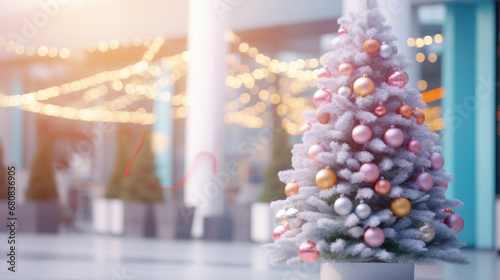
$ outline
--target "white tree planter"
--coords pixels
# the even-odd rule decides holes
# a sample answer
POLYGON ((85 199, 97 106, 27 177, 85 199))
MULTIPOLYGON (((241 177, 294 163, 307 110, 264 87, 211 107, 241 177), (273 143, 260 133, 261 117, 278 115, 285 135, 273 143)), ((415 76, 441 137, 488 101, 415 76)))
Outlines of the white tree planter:
POLYGON ((276 227, 275 218, 274 219, 275 213, 270 208, 270 203, 257 202, 251 205, 251 240, 255 242, 262 243, 272 242, 272 234, 275 227, 276 227))
POLYGON ((366 279, 375 280, 414 280, 414 264, 400 263, 323 263, 321 267, 321 280, 368 280, 366 279))
POLYGON ((101 234, 106 234, 121 235, 124 230, 123 220, 124 218, 123 201, 116 199, 97 198, 93 198, 92 203, 92 221, 94 232, 101 234))

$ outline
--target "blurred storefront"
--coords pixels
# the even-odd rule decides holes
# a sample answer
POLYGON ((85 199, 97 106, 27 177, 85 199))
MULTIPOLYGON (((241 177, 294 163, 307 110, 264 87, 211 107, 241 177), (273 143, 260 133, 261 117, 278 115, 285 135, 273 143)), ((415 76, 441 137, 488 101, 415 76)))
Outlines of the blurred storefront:
MULTIPOLYGON (((186 136, 194 126, 185 124, 193 96, 187 93, 186 78, 190 64, 201 63, 188 53, 190 36, 202 36, 207 34, 192 35, 188 27, 189 1, 135 1, 125 0, 68 2, 48 0, 20 6, 1 0, 3 18, 0 30, 0 93, 1 139, 7 162, 28 170, 35 154, 39 134, 46 134, 53 138, 55 166, 60 175, 63 202, 68 204, 70 189, 90 189, 93 195, 100 195, 114 164, 117 128, 124 126, 135 132, 131 150, 135 150, 143 131, 151 130, 151 124, 157 122, 152 146, 157 148, 157 164, 168 170, 159 171, 165 186, 182 180, 196 153, 187 154, 186 136), (35 105, 29 103, 31 97, 12 97, 31 92, 43 104, 35 105), (115 122, 110 125, 106 122, 108 116, 115 122), (129 112, 115 115, 116 110, 129 112)), ((223 186, 223 206, 237 207, 259 199, 266 170, 271 159, 273 123, 277 117, 290 136, 290 143, 300 142, 300 127, 303 122, 302 111, 313 107, 312 96, 316 89, 314 70, 319 68, 321 55, 330 49, 338 27, 336 20, 352 1, 289 1, 208 0, 216 21, 230 29, 220 39, 228 50, 218 55, 221 65, 204 69, 210 77, 215 71, 224 71, 225 93, 217 97, 223 111, 217 124, 219 135, 206 134, 207 139, 220 139, 219 168, 224 169, 229 162, 236 162, 239 168, 237 173, 229 175, 229 182, 223 186)), ((500 106, 496 97, 497 70, 496 61, 497 4, 493 1, 443 1, 421 0, 405 1, 381 0, 389 21, 397 22, 398 49, 414 62, 409 71, 411 85, 421 91, 428 106, 425 111, 428 128, 440 134, 447 168, 457 178, 446 193, 465 202, 465 208, 458 210, 467 223, 460 239, 478 248, 494 248, 494 196, 500 192, 498 184, 498 147, 500 130, 500 106)), ((186 200, 183 188, 164 192, 179 201, 186 200)))

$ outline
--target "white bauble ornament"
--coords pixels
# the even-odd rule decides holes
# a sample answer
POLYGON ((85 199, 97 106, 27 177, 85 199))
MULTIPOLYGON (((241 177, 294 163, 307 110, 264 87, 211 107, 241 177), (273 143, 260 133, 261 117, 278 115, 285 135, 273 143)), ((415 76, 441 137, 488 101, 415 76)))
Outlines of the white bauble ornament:
POLYGON ((275 216, 275 220, 277 225, 282 225, 283 221, 283 220, 285 217, 285 215, 287 211, 284 207, 283 209, 279 210, 276 214, 275 216))
POLYGON ((390 44, 384 42, 380 47, 379 51, 379 55, 383 58, 386 59, 390 57, 394 54, 397 53, 397 48, 394 46, 390 44))
POLYGON ((362 202, 356 206, 355 210, 355 214, 362 220, 363 220, 369 217, 371 213, 371 209, 369 205, 363 202, 362 202))
POLYGON ((350 88, 347 86, 342 86, 338 89, 337 94, 345 97, 350 97, 352 92, 350 88))
POLYGON ((305 220, 298 218, 298 213, 302 212, 299 209, 295 208, 292 207, 287 210, 285 216, 286 221, 291 229, 293 229, 300 228, 305 222, 305 220))
POLYGON ((336 213, 342 216, 349 214, 352 211, 353 205, 350 199, 345 197, 341 197, 337 199, 334 204, 334 209, 336 213))

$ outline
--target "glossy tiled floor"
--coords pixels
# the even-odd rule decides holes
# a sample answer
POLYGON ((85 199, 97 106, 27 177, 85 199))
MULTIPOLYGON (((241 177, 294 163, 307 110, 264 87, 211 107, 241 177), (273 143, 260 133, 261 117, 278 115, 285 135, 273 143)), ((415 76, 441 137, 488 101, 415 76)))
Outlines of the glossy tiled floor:
MULTIPOLYGON (((196 241, 170 241, 150 239, 129 239, 90 235, 65 234, 61 235, 18 235, 18 253, 17 273, 7 272, 6 255, 7 242, 4 234, 0 234, 0 280, 31 279, 64 280, 80 279, 85 280, 179 280, 183 279, 196 280, 210 280, 285 279, 296 280, 319 279, 319 265, 314 264, 292 270, 288 269, 276 269, 268 267, 265 253, 259 245, 247 243, 223 243, 196 241)), ((416 280, 435 280, 439 279, 454 280, 487 280, 500 279, 500 258, 494 251, 481 251, 463 250, 473 263, 468 266, 458 266, 441 264, 432 266, 416 266, 416 280)))

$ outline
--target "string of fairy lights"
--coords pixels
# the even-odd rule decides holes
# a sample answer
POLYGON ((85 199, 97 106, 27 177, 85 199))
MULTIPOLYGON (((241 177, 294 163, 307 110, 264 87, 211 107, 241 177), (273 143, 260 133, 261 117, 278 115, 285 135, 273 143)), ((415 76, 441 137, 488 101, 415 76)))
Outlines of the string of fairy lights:
MULTIPOLYGON (((133 111, 124 109, 144 99, 159 100, 172 103, 171 118, 184 118, 188 115, 189 97, 185 92, 176 94, 158 89, 174 84, 186 75, 190 55, 188 51, 154 60, 164 43, 163 38, 136 38, 129 40, 113 40, 109 42, 102 41, 81 46, 81 50, 89 53, 96 52, 104 53, 126 47, 144 47, 145 51, 141 59, 137 62, 115 70, 105 71, 70 82, 23 94, 11 95, 0 93, 0 107, 18 107, 29 112, 73 120, 140 124, 151 125, 157 120, 155 114, 141 107, 133 111), (64 106, 48 103, 52 98, 71 94, 80 94, 79 106, 64 106), (122 94, 111 100, 102 101, 111 90, 122 94)), ((269 57, 247 42, 243 42, 241 38, 233 32, 229 31, 225 34, 225 40, 233 45, 236 52, 229 54, 226 59, 228 66, 226 74, 226 83, 229 100, 225 105, 225 114, 224 121, 229 124, 237 124, 245 127, 258 128, 265 126, 272 119, 273 111, 281 117, 283 127, 291 134, 299 134, 300 127, 304 121, 301 113, 305 110, 314 110, 309 96, 302 96, 308 89, 316 86, 316 78, 321 61, 315 58, 285 62, 269 57), (253 70, 249 64, 241 63, 246 56, 257 65, 253 70)), ((45 46, 35 47, 10 42, 4 37, 0 37, 0 48, 18 55, 47 57, 57 59, 71 59, 73 52, 68 48, 58 48, 45 46)), ((408 46, 419 48, 433 44, 442 44, 443 38, 439 33, 433 36, 407 39, 408 46)), ((440 130, 444 124, 437 109, 428 108, 430 130, 440 130)), ((428 55, 429 62, 436 62, 432 53, 428 55)), ((419 81, 418 86, 422 89, 424 81, 419 81)), ((424 62, 417 54, 417 62, 424 62)))

